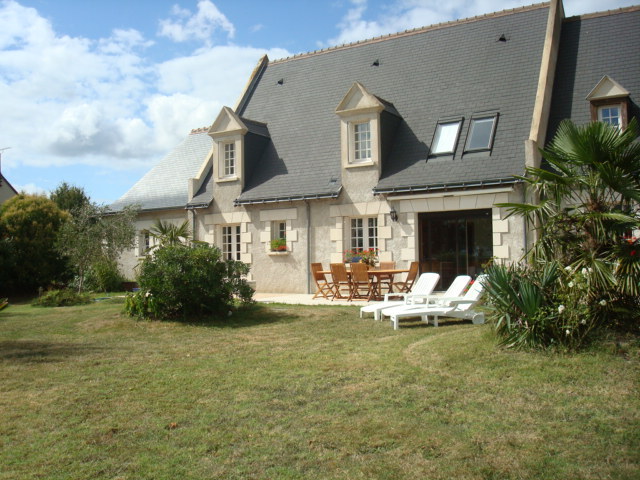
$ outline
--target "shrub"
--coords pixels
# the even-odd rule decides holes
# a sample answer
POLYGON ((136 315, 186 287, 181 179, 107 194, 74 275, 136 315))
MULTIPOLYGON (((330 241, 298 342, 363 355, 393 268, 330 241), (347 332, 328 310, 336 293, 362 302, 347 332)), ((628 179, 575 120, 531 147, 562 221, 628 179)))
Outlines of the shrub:
POLYGON ((111 292, 121 290, 124 279, 118 268, 117 262, 109 259, 103 259, 96 262, 87 270, 84 282, 84 288, 91 291, 100 292, 111 292))
POLYGON ((544 264, 524 265, 492 265, 487 270, 486 288, 488 300, 488 308, 493 311, 496 323, 495 328, 502 346, 518 348, 544 348, 554 346, 569 350, 576 350, 590 343, 598 329, 607 323, 609 309, 613 306, 611 295, 605 294, 595 287, 594 272, 585 268, 578 270, 568 266, 563 268, 557 261, 544 264))
POLYGON ((68 289, 63 289, 59 290, 51 290, 46 292, 32 303, 33 306, 50 307, 61 307, 72 306, 91 303, 93 301, 90 295, 79 293, 74 290, 68 289))
POLYGON ((189 247, 184 245, 168 245, 157 249, 152 256, 145 258, 140 265, 138 281, 140 290, 126 299, 125 310, 129 315, 145 318, 167 319, 172 318, 190 319, 207 315, 222 317, 227 316, 237 298, 243 303, 250 303, 253 291, 244 278, 250 269, 242 262, 231 260, 224 260, 219 249, 208 245, 197 244, 189 247))

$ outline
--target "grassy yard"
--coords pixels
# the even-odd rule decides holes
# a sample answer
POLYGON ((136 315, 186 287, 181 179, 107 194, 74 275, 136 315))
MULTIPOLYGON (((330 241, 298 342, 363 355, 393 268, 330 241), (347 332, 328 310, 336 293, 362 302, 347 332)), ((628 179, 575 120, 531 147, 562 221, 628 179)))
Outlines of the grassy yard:
POLYGON ((495 349, 490 327, 451 322, 436 328, 414 324, 394 332, 388 323, 358 319, 357 307, 258 306, 230 318, 230 322, 207 325, 136 321, 121 315, 122 305, 102 302, 91 306, 49 309, 14 304, 0 314, 0 479, 417 479, 636 479, 640 477, 640 354, 638 344, 628 345, 625 353, 600 350, 573 356, 505 352, 495 349))

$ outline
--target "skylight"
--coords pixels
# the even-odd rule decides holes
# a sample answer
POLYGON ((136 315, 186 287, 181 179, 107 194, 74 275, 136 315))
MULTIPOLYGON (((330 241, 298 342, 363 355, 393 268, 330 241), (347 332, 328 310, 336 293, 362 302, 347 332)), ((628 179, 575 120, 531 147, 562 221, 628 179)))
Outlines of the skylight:
POLYGON ((489 150, 492 145, 496 120, 497 116, 494 115, 489 117, 472 118, 470 124, 466 147, 465 151, 489 150))
POLYGON ((454 152, 457 141, 462 120, 460 120, 438 123, 432 143, 431 154, 445 154, 454 152))

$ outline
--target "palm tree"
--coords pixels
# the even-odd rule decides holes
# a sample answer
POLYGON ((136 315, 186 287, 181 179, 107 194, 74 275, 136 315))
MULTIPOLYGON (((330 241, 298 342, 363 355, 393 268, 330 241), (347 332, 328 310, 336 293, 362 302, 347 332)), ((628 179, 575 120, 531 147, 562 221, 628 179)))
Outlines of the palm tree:
POLYGON ((636 140, 638 136, 638 126, 635 117, 624 131, 599 121, 583 126, 577 126, 568 120, 562 122, 553 141, 541 152, 546 162, 541 168, 527 168, 525 176, 518 177, 538 201, 527 203, 511 203, 498 205, 508 209, 509 215, 521 214, 539 235, 529 253, 529 259, 542 262, 557 260, 576 269, 587 268, 594 272, 593 281, 600 292, 612 289, 622 295, 636 296, 640 295, 640 250, 637 239, 630 238, 632 232, 640 229, 640 144, 636 140))
POLYGON ((157 240, 160 247, 167 246, 182 245, 187 243, 190 238, 189 222, 186 219, 179 227, 169 221, 165 222, 159 219, 156 219, 153 226, 149 231, 150 235, 157 240))

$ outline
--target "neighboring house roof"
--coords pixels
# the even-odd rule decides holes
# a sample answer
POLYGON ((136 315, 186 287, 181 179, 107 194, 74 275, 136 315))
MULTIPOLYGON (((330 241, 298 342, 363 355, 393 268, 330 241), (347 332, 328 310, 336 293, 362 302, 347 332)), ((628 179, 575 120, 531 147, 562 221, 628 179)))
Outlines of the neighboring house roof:
MULTIPOLYGON (((188 200, 188 180, 196 176, 212 146, 212 140, 206 128, 194 130, 170 153, 146 174, 127 192, 110 207, 115 211, 131 204, 139 205, 142 210, 152 210, 178 208, 186 208, 188 200)), ((199 191, 198 195, 201 200, 211 192, 199 191)), ((207 201, 211 201, 212 195, 209 196, 207 201)))
POLYGON ((7 200, 18 194, 18 193, 15 189, 5 177, 0 173, 0 204, 5 202, 7 200))
POLYGON ((548 15, 548 3, 423 28, 268 63, 241 104, 240 116, 267 123, 272 142, 247 177, 240 202, 319 196, 336 196, 341 187, 340 129, 335 109, 354 82, 360 82, 369 92, 393 106, 401 118, 386 158, 382 158, 382 173, 376 191, 390 191, 448 184, 459 185, 471 183, 511 181, 512 175, 523 173, 525 165, 524 142, 528 137, 531 126, 548 15), (470 115, 484 111, 497 111, 499 118, 492 152, 461 155, 468 130, 470 115), (450 116, 464 117, 455 158, 427 158, 438 119, 450 116))
POLYGON ((590 105, 587 96, 605 75, 611 78, 629 92, 631 100, 629 116, 640 117, 640 110, 638 106, 640 91, 640 56, 638 51, 640 43, 640 6, 613 11, 568 18, 563 23, 553 93, 547 140, 552 139, 560 122, 568 118, 578 124, 585 124, 591 120, 590 105))

